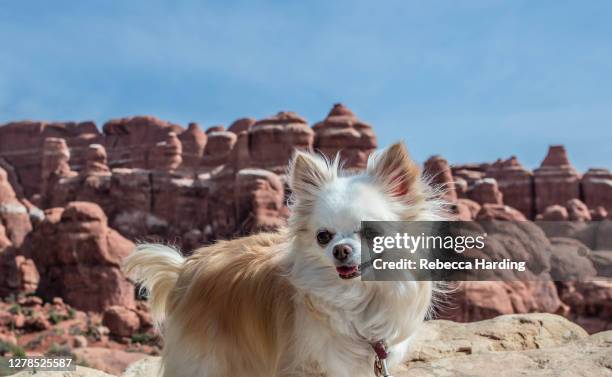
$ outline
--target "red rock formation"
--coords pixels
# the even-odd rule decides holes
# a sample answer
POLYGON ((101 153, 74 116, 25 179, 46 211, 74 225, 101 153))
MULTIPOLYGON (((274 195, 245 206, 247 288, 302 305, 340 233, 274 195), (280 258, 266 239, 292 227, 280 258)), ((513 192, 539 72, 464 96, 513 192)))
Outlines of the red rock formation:
POLYGON ((209 134, 215 132, 224 132, 226 131, 224 126, 222 125, 213 125, 208 128, 205 133, 208 135, 209 134))
POLYGON ((612 212, 612 173, 607 169, 589 169, 584 175, 582 179, 582 188, 585 204, 590 208, 601 206, 606 209, 608 213, 612 212))
POLYGON ((102 141, 102 136, 94 122, 53 122, 24 121, 9 123, 0 127, 0 155, 14 167, 26 198, 40 192, 41 176, 41 158, 44 141, 47 137, 51 137, 64 139, 71 150, 71 157, 70 164, 75 169, 79 169, 83 166, 87 146, 92 143, 98 143, 102 141))
POLYGON ((558 205, 553 205, 546 208, 542 214, 538 215, 536 219, 546 221, 567 221, 569 217, 568 211, 565 207, 558 205))
POLYGON ((187 130, 180 134, 178 137, 182 145, 182 159, 184 167, 190 169, 196 169, 200 164, 208 138, 197 123, 189 123, 187 130))
POLYGON ((68 303, 82 310, 102 311, 113 305, 133 306, 134 287, 121 272, 120 267, 121 261, 134 249, 134 244, 121 236, 107 225, 107 219, 101 208, 95 204, 84 202, 71 202, 64 209, 56 208, 46 211, 46 218, 34 232, 31 240, 25 248, 28 255, 35 261, 40 273, 39 293, 45 298, 61 297, 68 303))
POLYGON ((602 206, 598 206, 595 208, 590 210, 591 217, 593 221, 602 221, 608 218, 609 214, 607 210, 602 206))
MULTIPOLYGON (((448 309, 441 309, 440 317, 464 322, 482 320, 504 314, 538 312, 563 312, 566 308, 557 295, 556 287, 549 274, 550 243, 544 232, 535 224, 528 222, 481 222, 482 232, 488 233, 486 245, 483 252, 494 260, 499 260, 503 257, 526 261, 529 269, 528 273, 532 276, 526 281, 481 281, 468 281, 459 283, 458 288, 448 300, 448 309)), ((502 215, 481 220, 513 220, 502 215)), ((483 210, 497 206, 490 204, 484 204, 483 210)), ((519 216, 523 216, 520 212, 513 210, 519 216)))
POLYGON ((107 154, 105 149, 103 145, 97 144, 92 144, 88 147, 86 156, 85 167, 81 172, 86 175, 103 174, 105 175, 110 174, 110 170, 107 164, 107 154))
POLYGON ((240 231, 245 234, 250 234, 259 231, 268 231, 276 229, 285 224, 285 220, 281 214, 284 203, 284 186, 279 176, 271 172, 260 169, 243 169, 237 173, 234 191, 237 215, 237 221, 240 225, 240 231))
POLYGON ((208 140, 201 163, 201 166, 206 169, 213 169, 221 166, 230 161, 230 157, 238 136, 232 132, 226 131, 216 131, 207 132, 208 140))
POLYGON ((166 136, 165 140, 158 142, 153 149, 149 157, 149 166, 151 169, 169 172, 176 170, 182 164, 182 145, 175 132, 169 132, 166 136))
POLYGON ((467 198, 468 185, 467 181, 463 178, 456 176, 453 177, 453 178, 455 189, 456 194, 458 198, 467 198))
POLYGON ((564 302, 569 305, 570 309, 569 318, 585 328, 589 333, 595 333, 612 329, 612 282, 601 279, 597 279, 593 281, 559 282, 559 295, 564 302))
POLYGON ((525 221, 527 220, 523 214, 515 209, 505 205, 501 204, 484 204, 476 217, 476 220, 495 220, 518 221, 525 221))
POLYGON ((155 224, 159 221, 151 216, 152 191, 152 180, 150 171, 139 169, 116 168, 118 169, 113 169, 110 184, 110 195, 111 201, 110 206, 104 210, 112 221, 110 223, 113 228, 118 230, 121 234, 127 237, 139 237, 148 233, 149 224, 155 224))
POLYGON ((474 201, 467 199, 459 198, 457 201, 458 213, 462 215, 457 220, 465 221, 474 220, 480 211, 481 209, 481 205, 474 201))
POLYGON ((110 120, 104 124, 105 144, 109 158, 110 167, 150 168, 149 158, 152 151, 158 142, 166 140, 169 132, 182 133, 184 129, 180 126, 151 116, 136 116, 132 117, 110 120))
POLYGON ((466 188, 464 192, 468 191, 471 185, 485 177, 485 173, 480 171, 463 169, 457 169, 453 166, 451 168, 453 176, 456 182, 460 179, 466 182, 466 188))
POLYGON ((8 181, 14 191, 16 196, 20 199, 25 199, 25 194, 23 188, 19 182, 19 178, 17 172, 14 168, 8 161, 1 157, 0 158, 0 169, 2 169, 6 172, 8 181))
POLYGON ((566 203, 566 207, 568 211, 569 219, 571 221, 591 221, 591 215, 587 206, 583 202, 578 199, 571 199, 566 203))
POLYGON ((6 171, 0 167, 0 224, 2 224, 6 235, 14 247, 20 247, 26 235, 30 232, 32 228, 27 209, 17 198, 15 193, 12 187, 8 181, 8 177, 6 171))
POLYGON ((203 224, 207 221, 207 201, 210 200, 208 188, 205 183, 197 179, 174 177, 167 174, 153 174, 152 179, 152 197, 150 214, 148 218, 148 224, 156 224, 147 228, 146 233, 142 233, 138 236, 149 234, 158 234, 165 238, 178 238, 190 230, 201 229, 203 224))
POLYGON ((240 118, 233 122, 228 129, 228 131, 238 134, 244 131, 248 132, 251 128, 256 122, 256 120, 252 118, 240 118))
POLYGON ((292 112, 279 112, 277 115, 257 121, 251 128, 249 132, 251 143, 251 148, 250 153, 253 163, 251 166, 261 167, 279 173, 283 172, 286 168, 287 163, 293 154, 295 149, 308 150, 312 149, 314 134, 313 130, 309 127, 305 119, 292 112))
POLYGON ((536 209, 537 213, 542 213, 548 206, 556 204, 565 204, 568 200, 579 198, 580 192, 580 176, 571 165, 569 161, 564 147, 560 145, 550 147, 547 155, 539 168, 534 171, 536 202, 536 209))
POLYGON ((339 152, 342 160, 346 161, 345 167, 350 168, 365 169, 368 157, 377 148, 377 140, 371 126, 357 118, 350 109, 341 104, 335 104, 325 119, 312 127, 315 133, 314 142, 314 149, 323 153, 332 159, 339 152))
POLYGON ((248 131, 243 131, 238 133, 236 142, 233 147, 231 156, 230 157, 230 161, 235 170, 238 171, 244 168, 248 167, 252 165, 252 161, 250 153, 249 139, 249 135, 248 131))
POLYGON ((500 191, 503 195, 503 199, 504 203, 520 211, 528 218, 533 218, 534 215, 533 210, 534 205, 533 200, 534 196, 533 187, 533 174, 528 170, 522 167, 515 155, 506 160, 498 160, 487 169, 486 173, 486 177, 494 178, 497 182, 500 191))
POLYGON ((440 156, 432 156, 425 162, 423 175, 431 179, 431 184, 437 187, 445 193, 444 199, 450 202, 455 202, 457 199, 457 194, 455 190, 455 185, 448 161, 440 156))
POLYGON ((55 186, 61 179, 74 177, 78 174, 72 170, 69 164, 70 156, 70 151, 64 139, 56 138, 46 138, 43 147, 41 179, 41 195, 43 208, 48 208, 53 201, 55 186))
POLYGON ((140 319, 137 313, 132 309, 116 305, 110 307, 104 311, 102 323, 105 326, 109 329, 111 335, 118 337, 131 337, 140 327, 140 319))
POLYGON ((480 204, 496 204, 500 205, 503 204, 503 196, 499 190, 498 185, 496 180, 492 178, 485 178, 474 182, 468 189, 467 194, 468 198, 480 204))
POLYGON ((10 239, 6 235, 6 231, 0 220, 0 298, 10 294, 23 293, 32 293, 36 291, 39 280, 39 274, 33 261, 21 255, 17 255, 17 251, 14 247, 10 239))

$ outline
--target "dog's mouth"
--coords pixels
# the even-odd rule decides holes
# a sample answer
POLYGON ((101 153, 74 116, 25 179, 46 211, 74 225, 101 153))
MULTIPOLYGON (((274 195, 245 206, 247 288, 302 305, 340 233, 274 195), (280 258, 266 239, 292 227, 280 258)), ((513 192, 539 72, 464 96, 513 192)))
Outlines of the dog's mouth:
POLYGON ((360 266, 356 265, 351 265, 353 266, 337 266, 336 269, 340 278, 345 279, 351 279, 357 277, 361 275, 361 271, 360 266))

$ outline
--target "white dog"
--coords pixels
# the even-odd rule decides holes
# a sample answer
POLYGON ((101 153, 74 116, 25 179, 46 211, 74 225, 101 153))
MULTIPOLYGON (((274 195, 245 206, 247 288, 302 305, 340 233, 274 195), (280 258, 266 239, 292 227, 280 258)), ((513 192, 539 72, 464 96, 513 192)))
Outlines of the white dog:
POLYGON ((432 302, 432 283, 413 281, 389 282, 367 282, 361 280, 361 220, 442 220, 441 203, 433 198, 429 186, 422 181, 417 165, 411 161, 403 143, 397 143, 369 159, 366 171, 359 173, 341 171, 337 159, 331 162, 318 155, 298 152, 292 161, 289 176, 293 195, 288 228, 275 233, 260 234, 215 244, 198 250, 186 259, 168 246, 144 244, 126 260, 125 270, 148 291, 152 315, 162 330, 165 345, 163 353, 163 375, 167 377, 258 377, 322 375, 334 377, 373 376, 376 355, 381 368, 383 362, 390 366, 402 360, 412 336, 427 314, 432 302))

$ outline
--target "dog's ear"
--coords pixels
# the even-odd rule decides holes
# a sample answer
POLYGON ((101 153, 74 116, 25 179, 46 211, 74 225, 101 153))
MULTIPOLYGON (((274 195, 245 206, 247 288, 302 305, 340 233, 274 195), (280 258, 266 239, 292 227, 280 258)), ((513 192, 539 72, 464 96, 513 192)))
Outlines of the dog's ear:
POLYGON ((336 171, 327 160, 320 156, 299 151, 296 151, 290 164, 289 173, 290 181, 289 183, 292 191, 297 198, 304 198, 313 197, 323 184, 333 179, 336 171))
POLYGON ((367 166, 367 173, 384 186, 390 195, 397 198, 403 198, 413 191, 419 178, 420 172, 418 165, 411 159, 404 143, 399 142, 392 145, 379 153, 374 155, 369 158, 367 166))

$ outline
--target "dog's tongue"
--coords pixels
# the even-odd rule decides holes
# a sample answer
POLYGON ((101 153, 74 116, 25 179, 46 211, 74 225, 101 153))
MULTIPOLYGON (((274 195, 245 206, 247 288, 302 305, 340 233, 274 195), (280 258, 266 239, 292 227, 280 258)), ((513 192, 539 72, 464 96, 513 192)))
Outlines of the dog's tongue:
POLYGON ((336 269, 339 275, 344 276, 349 276, 356 272, 358 268, 357 266, 337 266, 336 269))

